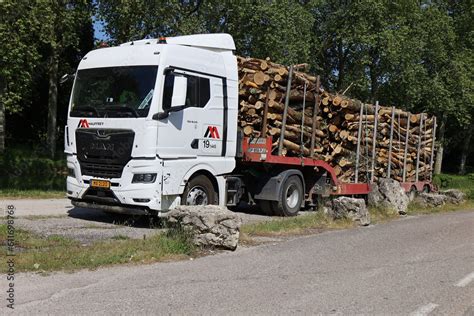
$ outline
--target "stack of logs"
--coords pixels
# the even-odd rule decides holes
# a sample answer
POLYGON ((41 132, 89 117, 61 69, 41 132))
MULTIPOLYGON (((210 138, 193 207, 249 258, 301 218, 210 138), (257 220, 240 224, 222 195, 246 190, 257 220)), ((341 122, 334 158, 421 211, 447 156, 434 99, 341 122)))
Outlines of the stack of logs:
MULTIPOLYGON (((404 181, 403 170, 405 170, 405 181, 416 181, 416 168, 418 164, 418 180, 426 180, 430 178, 434 147, 435 118, 422 114, 414 114, 390 107, 380 106, 376 116, 376 106, 363 103, 340 94, 330 94, 319 86, 319 78, 307 74, 308 64, 293 65, 293 73, 290 84, 289 103, 281 152, 285 156, 310 157, 324 160, 333 167, 339 179, 345 182, 354 182, 356 177, 356 163, 358 167, 358 182, 367 181, 372 175, 370 171, 374 170, 374 178, 387 177, 389 160, 391 161, 390 176, 399 181, 404 181), (373 149, 375 131, 375 156, 373 149), (359 148, 359 159, 357 159, 357 148, 359 148)), ((245 136, 252 137, 273 136, 273 155, 278 153, 280 136, 282 129, 286 95, 290 69, 282 65, 271 62, 269 58, 265 59, 246 58, 238 57, 239 77, 239 124, 245 136)))

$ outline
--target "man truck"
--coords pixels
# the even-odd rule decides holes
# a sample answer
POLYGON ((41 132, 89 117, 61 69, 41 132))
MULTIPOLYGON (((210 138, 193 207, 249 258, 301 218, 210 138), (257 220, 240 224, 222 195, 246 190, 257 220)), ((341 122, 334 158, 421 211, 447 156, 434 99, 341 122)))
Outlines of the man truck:
MULTIPOLYGON (((304 206, 315 205, 319 196, 342 195, 363 195, 370 192, 370 183, 345 183, 339 180, 331 166, 324 161, 307 157, 288 157, 272 154, 272 138, 264 137, 258 138, 244 137, 238 126, 238 69, 233 38, 227 34, 203 34, 167 38, 141 40, 91 51, 81 60, 76 73, 71 96, 64 142, 68 168, 67 195, 74 206, 100 209, 105 211, 132 214, 162 215, 179 204, 194 205, 218 204, 224 206, 234 206, 242 201, 259 204, 264 212, 284 216, 294 216, 304 206)), ((428 181, 404 184, 406 190, 421 190, 431 185, 428 181)))

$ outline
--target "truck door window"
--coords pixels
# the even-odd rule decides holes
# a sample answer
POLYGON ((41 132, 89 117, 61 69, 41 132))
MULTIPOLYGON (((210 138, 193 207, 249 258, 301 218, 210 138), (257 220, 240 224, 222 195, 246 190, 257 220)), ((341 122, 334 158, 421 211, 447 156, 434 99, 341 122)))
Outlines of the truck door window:
POLYGON ((206 106, 210 98, 210 83, 208 78, 199 77, 195 76, 187 76, 188 80, 187 87, 186 102, 186 106, 194 107, 198 107, 202 108, 206 106))
MULTIPOLYGON (((184 75, 188 78, 187 82, 186 101, 185 105, 188 107, 197 107, 201 108, 205 107, 208 102, 210 98, 210 80, 207 78, 190 75, 184 75)), ((163 101, 162 107, 164 110, 170 108, 174 85, 174 78, 178 73, 170 73, 165 76, 164 82, 163 101)), ((179 74, 181 76, 184 74, 179 74)))

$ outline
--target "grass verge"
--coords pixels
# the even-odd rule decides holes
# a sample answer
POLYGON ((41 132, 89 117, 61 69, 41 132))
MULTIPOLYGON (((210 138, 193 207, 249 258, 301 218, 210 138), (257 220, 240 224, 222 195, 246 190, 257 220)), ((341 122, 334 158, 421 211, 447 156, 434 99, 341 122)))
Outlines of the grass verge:
POLYGON ((66 191, 55 191, 29 190, 5 189, 0 189, 0 199, 39 199, 62 198, 66 198, 66 191))
POLYGON ((397 211, 390 210, 379 207, 369 207, 368 209, 371 219, 371 223, 373 224, 382 223, 395 219, 399 218, 400 216, 397 211))
MULTIPOLYGON (((59 270, 70 271, 80 269, 94 269, 101 266, 129 263, 147 263, 170 260, 183 259, 197 252, 191 241, 191 236, 184 232, 171 229, 166 233, 140 240, 126 238, 122 235, 110 240, 96 242, 89 245, 84 245, 74 240, 60 236, 43 237, 21 229, 16 229, 14 235, 15 245, 15 271, 34 271, 47 272, 59 270)), ((0 224, 0 244, 5 248, 7 241, 7 228, 6 224, 0 224)), ((7 271, 7 265, 1 265, 0 270, 1 274, 7 271)))
MULTIPOLYGON (((356 227, 358 223, 348 219, 333 220, 327 215, 320 211, 301 216, 243 225, 241 228, 241 242, 248 244, 253 245, 252 236, 272 237, 310 234, 327 230, 342 229, 356 227)), ((474 209, 474 201, 468 199, 465 203, 457 205, 455 204, 447 204, 440 207, 430 208, 424 208, 415 202, 410 202, 407 212, 408 215, 414 215, 429 214, 463 210, 474 209)), ((372 224, 384 223, 401 217, 397 212, 382 208, 370 207, 369 210, 372 224)))
POLYGON ((468 200, 461 204, 453 204, 449 203, 438 207, 427 207, 429 208, 424 207, 415 201, 410 202, 408 206, 407 215, 417 215, 430 214, 448 212, 463 210, 474 209, 474 200, 468 200))
POLYGON ((246 239, 250 236, 278 236, 297 235, 311 233, 317 230, 341 229, 355 226, 355 223, 349 219, 333 220, 327 215, 319 211, 310 214, 289 218, 285 218, 263 222, 244 225, 241 228, 242 238, 246 239))

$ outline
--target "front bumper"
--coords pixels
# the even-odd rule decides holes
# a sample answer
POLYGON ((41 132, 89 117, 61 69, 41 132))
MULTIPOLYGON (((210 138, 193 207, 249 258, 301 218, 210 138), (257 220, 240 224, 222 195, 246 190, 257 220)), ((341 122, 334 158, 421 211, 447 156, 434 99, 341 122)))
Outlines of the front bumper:
POLYGON ((74 206, 84 208, 90 208, 102 210, 108 212, 120 214, 135 215, 156 215, 156 212, 149 209, 135 206, 127 205, 115 205, 101 204, 83 201, 77 200, 71 200, 71 202, 74 206))
POLYGON ((74 176, 67 176, 67 196, 73 201, 73 205, 80 207, 96 208, 112 212, 131 214, 142 213, 139 215, 146 214, 152 214, 162 210, 162 162, 159 158, 145 159, 133 159, 128 162, 123 170, 121 178, 117 178, 107 179, 98 177, 86 176, 82 176, 79 163, 75 155, 71 155, 67 157, 67 167, 74 169, 74 176), (91 179, 101 179, 111 181, 111 188, 100 193, 92 191, 100 191, 91 189, 90 185, 91 179), (138 173, 157 173, 156 180, 152 183, 132 183, 133 175, 138 173))

